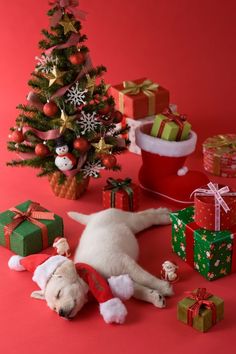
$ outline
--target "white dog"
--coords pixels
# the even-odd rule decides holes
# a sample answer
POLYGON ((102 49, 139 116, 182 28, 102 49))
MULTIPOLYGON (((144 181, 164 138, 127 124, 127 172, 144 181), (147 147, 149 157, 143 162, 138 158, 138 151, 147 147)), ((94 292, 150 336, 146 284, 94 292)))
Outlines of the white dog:
MULTIPOLYGON (((74 262, 86 263, 91 266, 107 279, 112 276, 117 276, 123 274, 128 274, 133 281, 134 287, 134 297, 151 303, 157 307, 161 308, 165 307, 165 296, 172 296, 172 287, 167 281, 161 280, 146 271, 136 263, 138 257, 139 249, 135 234, 153 225, 165 225, 170 223, 169 211, 163 207, 158 209, 150 209, 136 213, 130 212, 126 212, 116 209, 109 209, 90 215, 86 215, 74 212, 69 212, 68 215, 73 219, 87 226, 86 227, 81 237, 75 256, 74 262)), ((58 267, 48 281, 44 290, 34 291, 31 296, 35 298, 45 299, 49 307, 63 317, 70 318, 74 317, 87 301, 88 286, 77 274, 73 262, 68 260, 58 267)))

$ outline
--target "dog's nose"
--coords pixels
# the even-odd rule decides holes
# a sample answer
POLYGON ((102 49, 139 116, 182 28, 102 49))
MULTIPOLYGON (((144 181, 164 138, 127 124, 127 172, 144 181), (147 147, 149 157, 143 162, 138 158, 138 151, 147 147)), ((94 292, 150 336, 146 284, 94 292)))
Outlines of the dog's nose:
POLYGON ((62 309, 60 309, 58 314, 60 315, 58 316, 65 317, 66 317, 66 312, 62 309))

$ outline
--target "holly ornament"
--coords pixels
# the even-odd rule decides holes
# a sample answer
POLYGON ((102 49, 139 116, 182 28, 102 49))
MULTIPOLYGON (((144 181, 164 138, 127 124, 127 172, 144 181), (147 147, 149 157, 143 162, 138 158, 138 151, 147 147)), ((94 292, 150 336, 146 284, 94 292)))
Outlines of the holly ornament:
POLYGON ((58 108, 55 102, 51 101, 47 102, 43 107, 43 111, 46 116, 51 117, 55 116, 57 114, 58 110, 58 108))
POLYGON ((117 161, 116 157, 112 154, 104 154, 102 158, 102 162, 105 167, 109 169, 113 168, 117 163, 117 161))
POLYGON ((74 149, 82 153, 84 153, 88 151, 90 147, 90 145, 87 139, 86 139, 82 137, 79 137, 74 140, 73 145, 74 149))

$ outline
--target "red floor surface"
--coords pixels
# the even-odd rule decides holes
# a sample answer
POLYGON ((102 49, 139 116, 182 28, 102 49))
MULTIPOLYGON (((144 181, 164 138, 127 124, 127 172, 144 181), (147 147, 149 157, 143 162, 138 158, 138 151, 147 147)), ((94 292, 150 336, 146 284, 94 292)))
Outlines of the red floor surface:
MULTIPOLYGON (((75 320, 69 321, 62 320, 42 302, 30 298, 30 293, 36 289, 30 274, 10 271, 6 265, 12 253, 0 246, 0 353, 12 354, 67 353, 110 354, 127 353, 131 354, 154 353, 210 353, 234 352, 236 305, 236 273, 210 283, 171 252, 171 227, 154 227, 142 233, 139 238, 141 251, 140 263, 152 273, 158 275, 162 261, 170 258, 176 261, 180 268, 180 281, 174 286, 175 295, 167 301, 167 309, 158 309, 149 304, 133 300, 127 301, 128 315, 126 323, 120 326, 105 324, 95 304, 88 304, 75 320), (204 287, 225 300, 225 318, 207 333, 202 334, 176 320, 177 302, 184 296, 184 292, 197 287, 204 287)), ((109 68, 108 81, 115 82, 147 75, 168 87, 172 93, 172 100, 180 106, 182 112, 189 114, 192 122, 199 135, 199 142, 208 136, 216 133, 235 132, 235 51, 233 44, 235 40, 235 2, 229 0, 224 4, 218 1, 171 1, 141 0, 135 1, 135 12, 132 3, 124 0, 118 2, 102 0, 81 1, 82 7, 92 13, 85 25, 90 38, 92 53, 95 63, 104 63, 109 68)), ((5 150, 9 126, 14 124, 16 103, 23 102, 28 90, 25 84, 34 65, 34 59, 40 29, 48 24, 44 14, 47 8, 47 1, 41 1, 39 9, 34 1, 20 0, 16 2, 4 2, 1 21, 2 28, 1 35, 2 50, 0 59, 1 99, 0 149, 1 153, 0 170, 0 212, 27 199, 36 200, 64 218, 65 232, 74 251, 83 228, 67 217, 67 211, 74 210, 90 213, 101 209, 101 189, 110 173, 104 173, 102 178, 92 182, 87 194, 75 202, 54 198, 46 179, 37 180, 32 169, 13 169, 5 167, 5 162, 13 156, 5 150)), ((127 153, 118 160, 123 166, 121 177, 131 176, 137 183, 137 174, 141 164, 141 157, 127 153)), ((176 209, 175 205, 161 201, 149 194, 141 194, 141 209, 152 207, 166 206, 176 209)), ((202 169, 202 159, 199 144, 199 151, 189 159, 188 166, 202 169)), ((212 179, 236 188, 236 179, 212 179)))

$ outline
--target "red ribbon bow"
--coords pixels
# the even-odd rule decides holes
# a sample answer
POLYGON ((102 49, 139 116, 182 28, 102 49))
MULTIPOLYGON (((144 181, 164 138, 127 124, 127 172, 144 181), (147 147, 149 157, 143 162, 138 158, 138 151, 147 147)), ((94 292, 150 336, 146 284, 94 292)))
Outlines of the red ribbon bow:
POLYGON ((80 10, 77 8, 79 5, 79 1, 77 0, 52 0, 54 1, 49 1, 49 4, 55 6, 59 7, 58 8, 53 15, 51 19, 51 24, 53 27, 57 25, 63 15, 65 11, 74 15, 74 17, 75 17, 81 20, 85 20, 86 18, 87 12, 80 10))
POLYGON ((13 207, 13 208, 8 209, 16 214, 13 218, 12 222, 4 226, 4 231, 5 241, 6 247, 10 249, 10 237, 13 231, 23 222, 27 220, 40 228, 42 233, 43 248, 47 248, 48 246, 48 233, 46 225, 37 220, 39 219, 50 220, 54 220, 54 213, 45 211, 45 209, 41 207, 38 203, 32 202, 29 206, 26 212, 23 212, 13 207))
POLYGON ((186 122, 187 117, 184 115, 178 115, 174 114, 170 108, 166 108, 163 112, 162 114, 166 117, 161 123, 157 138, 158 137, 160 139, 162 134, 166 123, 168 122, 172 122, 176 123, 179 127, 179 130, 176 139, 176 141, 179 141, 181 138, 182 133, 184 125, 185 120, 186 122))
POLYGON ((196 292, 186 292, 187 297, 196 301, 195 302, 194 304, 188 308, 187 319, 188 324, 191 326, 193 325, 193 318, 199 315, 200 310, 202 306, 203 306, 212 311, 212 324, 216 324, 216 308, 215 304, 211 301, 207 299, 213 295, 211 294, 206 292, 206 288, 198 288, 196 292))

